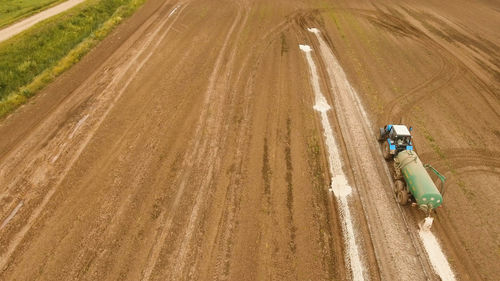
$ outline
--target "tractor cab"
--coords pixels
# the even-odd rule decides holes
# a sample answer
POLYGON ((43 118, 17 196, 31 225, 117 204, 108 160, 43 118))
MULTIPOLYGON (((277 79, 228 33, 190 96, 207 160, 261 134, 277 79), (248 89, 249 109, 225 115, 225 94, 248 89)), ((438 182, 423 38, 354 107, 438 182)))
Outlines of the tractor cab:
POLYGON ((413 128, 408 129, 405 125, 387 125, 383 128, 380 128, 380 132, 379 141, 384 142, 384 156, 387 160, 397 155, 400 151, 409 150, 413 150, 413 144, 411 134, 410 132, 413 128))

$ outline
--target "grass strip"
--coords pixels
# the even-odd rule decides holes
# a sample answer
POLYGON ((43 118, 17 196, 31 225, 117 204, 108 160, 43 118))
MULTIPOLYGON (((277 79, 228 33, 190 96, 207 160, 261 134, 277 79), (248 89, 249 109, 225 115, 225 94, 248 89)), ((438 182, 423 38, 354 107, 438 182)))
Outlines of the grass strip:
POLYGON ((0 118, 5 116, 24 103, 58 76, 77 62, 112 31, 123 19, 131 15, 146 0, 88 0, 80 5, 36 25, 27 31, 0 44, 0 118))
POLYGON ((15 22, 16 21, 47 9, 67 0, 4 0, 0 2, 0 27, 3 27, 15 22))

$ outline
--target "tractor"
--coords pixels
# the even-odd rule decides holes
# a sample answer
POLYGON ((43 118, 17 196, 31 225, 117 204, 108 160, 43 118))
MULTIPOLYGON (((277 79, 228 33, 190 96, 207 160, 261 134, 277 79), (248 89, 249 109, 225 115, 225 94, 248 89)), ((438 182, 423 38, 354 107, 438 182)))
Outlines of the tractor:
POLYGON ((413 141, 411 135, 412 127, 408 128, 404 125, 387 125, 383 128, 380 128, 380 134, 378 139, 382 144, 382 150, 384 158, 388 161, 393 161, 394 173, 392 173, 394 181, 394 190, 398 204, 405 205, 411 202, 413 206, 417 206, 427 214, 427 218, 421 225, 428 229, 432 224, 432 220, 431 215, 432 211, 441 206, 445 189, 444 185, 446 178, 430 165, 422 163, 414 149, 413 141), (435 174, 441 182, 441 187, 439 191, 426 169, 430 170, 435 174))
POLYGON ((399 152, 406 150, 414 150, 413 143, 411 135, 412 127, 408 128, 404 125, 387 125, 383 128, 380 128, 380 133, 378 141, 383 142, 383 155, 386 160, 390 160, 394 158, 399 152))

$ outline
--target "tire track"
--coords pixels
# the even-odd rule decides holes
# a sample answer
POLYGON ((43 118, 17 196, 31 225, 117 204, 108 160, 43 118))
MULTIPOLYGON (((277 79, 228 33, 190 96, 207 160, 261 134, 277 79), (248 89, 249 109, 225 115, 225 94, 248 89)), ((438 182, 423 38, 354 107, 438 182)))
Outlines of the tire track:
MULTIPOLYGON (((353 225, 353 220, 347 198, 351 194, 352 190, 347 182, 347 178, 342 170, 341 155, 340 157, 338 146, 333 134, 332 128, 329 121, 327 113, 331 108, 321 91, 320 86, 319 76, 317 72, 316 67, 311 55, 312 49, 307 45, 300 45, 300 49, 305 52, 311 73, 311 82, 313 86, 315 98, 314 110, 321 112, 321 121, 323 125, 324 135, 328 153, 328 162, 330 167, 331 185, 330 189, 338 199, 340 207, 339 210, 342 221, 342 226, 344 237, 346 250, 345 257, 346 262, 350 267, 351 278, 354 280, 365 280, 366 273, 361 256, 353 225)), ((312 32, 320 32, 315 29, 308 29, 312 32)))
MULTIPOLYGON (((418 17, 418 13, 409 8, 399 11, 415 26, 417 26, 422 34, 425 34, 426 38, 441 51, 442 55, 459 68, 461 72, 468 74, 474 78, 473 83, 481 88, 481 90, 476 92, 483 101, 486 106, 495 114, 497 118, 500 117, 498 110, 493 106, 493 101, 498 100, 498 95, 493 86, 489 85, 476 71, 474 68, 467 64, 467 60, 461 59, 464 54, 456 53, 447 42, 440 41, 432 27, 432 24, 418 17)), ((456 33, 460 34, 468 39, 467 35, 455 30, 456 33)), ((466 51, 465 58, 469 55, 466 51)), ((474 44, 470 42, 467 44, 474 44)), ((439 24, 445 24, 444 22, 439 24)))
MULTIPOLYGON (((101 208, 112 215, 106 218, 106 221, 99 223, 99 229, 95 229, 87 235, 82 242, 84 245, 91 245, 93 249, 111 249, 115 248, 117 243, 113 236, 118 232, 127 218, 128 213, 133 206, 132 202, 140 200, 142 190, 138 187, 144 186, 144 181, 149 178, 154 178, 155 165, 158 165, 157 158, 158 157, 156 148, 160 146, 164 132, 161 128, 165 127, 167 128, 174 124, 174 120, 179 118, 180 113, 179 108, 185 106, 189 96, 183 96, 179 106, 169 112, 169 117, 162 120, 161 125, 156 130, 152 130, 145 141, 144 136, 149 132, 144 129, 155 119, 151 117, 146 120, 142 119, 131 123, 127 128, 122 138, 128 135, 130 139, 135 132, 141 132, 130 142, 118 142, 112 150, 119 151, 126 150, 125 155, 130 155, 137 147, 142 145, 152 148, 133 162, 141 164, 139 165, 126 166, 132 161, 127 157, 115 160, 119 156, 115 153, 108 157, 105 164, 100 169, 107 170, 113 165, 117 169, 127 169, 127 172, 122 172, 121 175, 131 175, 132 180, 129 184, 128 196, 120 201, 114 200, 110 202, 106 202, 101 208)), ((82 279, 81 274, 87 274, 83 276, 99 273, 103 275, 103 271, 86 273, 79 272, 80 267, 88 257, 85 253, 89 250, 84 247, 78 251, 78 258, 74 261, 72 266, 73 270, 68 276, 75 276, 76 279, 82 279)), ((185 61, 190 55, 194 48, 192 46, 172 67, 172 73, 176 73, 181 70, 185 61)), ((90 265, 99 264, 104 264, 107 258, 114 254, 112 251, 105 251, 98 254, 92 261, 90 265)), ((152 108, 158 101, 154 99, 149 99, 140 105, 140 110, 146 116, 151 115, 148 109, 152 108)), ((118 191, 113 197, 120 198, 120 194, 125 193, 125 190, 119 188, 124 182, 116 177, 110 189, 118 191)))
POLYGON ((287 185, 287 196, 286 203, 288 211, 288 222, 290 234, 290 240, 289 244, 290 250, 294 255, 297 247, 295 239, 296 235, 296 227, 294 223, 294 200, 293 193, 294 189, 293 184, 293 164, 291 152, 291 120, 289 116, 287 118, 286 129, 285 146, 284 150, 286 167, 286 174, 285 178, 287 185))
MULTIPOLYGON (((201 203, 199 202, 204 199, 206 200, 209 194, 206 190, 204 194, 199 193, 193 209, 196 211, 190 218, 190 219, 187 231, 188 235, 186 235, 179 249, 176 260, 182 260, 184 264, 179 267, 179 271, 175 272, 174 279, 179 278, 182 271, 186 266, 187 257, 186 256, 188 247, 187 244, 192 242, 193 239, 192 234, 200 212, 198 207, 201 203)), ((237 49, 234 47, 230 53, 225 72, 222 76, 226 77, 225 85, 217 86, 216 92, 227 94, 227 97, 222 97, 230 100, 227 102, 221 101, 220 108, 224 106, 230 108, 235 102, 235 96, 230 83, 230 79, 233 75, 235 60, 237 49)), ((237 2, 238 8, 238 17, 244 12, 243 19, 239 18, 240 26, 236 33, 234 41, 237 42, 248 18, 248 6, 237 2)), ((229 128, 229 123, 226 123, 221 132, 219 139, 215 138, 211 138, 215 142, 210 146, 212 147, 217 144, 226 143, 227 135, 229 128)), ((218 158, 215 162, 218 166, 214 168, 217 172, 220 168, 222 159, 222 155, 217 150, 213 155, 218 158)), ((191 263, 188 273, 189 278, 194 278, 194 270, 198 264, 198 260, 191 263)), ((219 120, 215 123, 223 123, 222 121, 224 117, 221 109, 221 114, 218 116, 219 120)), ((207 182, 206 186, 214 180, 218 176, 214 173, 212 178, 206 181, 207 182)), ((242 71, 240 71, 236 78, 235 84, 240 80, 242 71)), ((197 252, 202 245, 198 245, 197 252)), ((198 228, 204 228, 200 225, 198 225, 198 228)), ((233 26, 230 31, 232 34, 233 26)), ((199 162, 203 161, 201 157, 199 162)), ((203 225, 203 222, 198 223, 203 225)))
MULTIPOLYGON (((316 200, 313 205, 317 214, 326 214, 326 226, 321 219, 321 215, 315 216, 321 236, 326 228, 329 233, 330 239, 322 237, 321 242, 325 253, 323 260, 324 266, 328 269, 330 278, 337 279, 348 279, 351 273, 347 262, 345 242, 343 234, 343 223, 338 210, 340 207, 328 187, 332 184, 326 153, 320 151, 327 151, 326 144, 313 136, 307 139, 309 164, 311 168, 311 175, 314 179, 314 184, 316 200), (321 203, 325 208, 321 208, 321 203), (340 256, 336 253, 342 253, 340 256)), ((296 33, 298 42, 308 42, 317 49, 314 40, 309 37, 311 33, 307 30, 310 26, 307 22, 313 20, 317 15, 316 11, 305 10, 294 18, 295 28, 294 32, 296 33)), ((370 278, 374 280, 379 280, 380 272, 376 269, 377 263, 374 259, 368 257, 366 265, 369 269, 370 278)), ((364 243, 363 248, 364 252, 370 252, 373 256, 373 247, 369 235, 359 239, 364 243)), ((323 132, 320 116, 315 113, 315 132, 323 132)), ((319 66, 318 70, 323 78, 326 76, 323 61, 319 59, 317 62, 319 66)), ((345 144, 342 139, 339 139, 343 156, 347 154, 345 144)), ((333 118, 334 131, 338 132, 340 127, 337 118, 333 118)), ((328 82, 322 79, 321 89, 327 89, 328 82)), ((347 169, 348 177, 352 179, 353 176, 350 169, 347 169)), ((308 104, 315 104, 314 96, 308 104)), ((366 217, 361 219, 365 224, 366 228, 366 217)), ((352 194, 359 197, 357 193, 352 194)))
POLYGON ((445 158, 440 158, 436 157, 434 153, 425 153, 421 154, 421 159, 428 159, 429 162, 432 162, 433 166, 440 167, 446 167, 449 165, 456 169, 459 169, 467 167, 478 167, 482 166, 494 168, 500 168, 500 154, 498 151, 494 151, 485 149, 445 149, 441 151, 445 158))
MULTIPOLYGON (((22 180, 33 178, 40 169, 46 169, 40 173, 45 174, 41 180, 37 180, 36 184, 45 187, 46 193, 39 204, 35 206, 26 223, 21 228, 17 234, 12 237, 9 244, 0 257, 0 270, 4 270, 8 260, 36 221, 44 209, 71 168, 113 107, 133 79, 135 74, 139 71, 150 58, 152 53, 141 58, 146 50, 153 51, 159 46, 159 44, 169 31, 175 20, 164 30, 163 29, 169 21, 170 17, 167 18, 157 23, 156 27, 137 48, 139 49, 131 56, 122 61, 121 68, 117 68, 108 85, 96 98, 97 104, 93 105, 86 114, 91 116, 87 124, 78 128, 83 135, 84 128, 86 137, 83 140, 70 138, 71 134, 75 129, 74 124, 69 124, 62 126, 49 143, 40 150, 25 166, 24 172, 19 175, 16 180, 9 179, 10 186, 16 186, 22 180), (72 153, 58 159, 59 162, 64 161, 64 164, 49 165, 46 168, 44 164, 49 159, 55 159, 51 156, 51 151, 57 150, 56 148, 65 143, 71 143, 72 147, 78 147, 72 153), (49 167, 53 168, 63 166, 64 168, 58 172, 55 170, 51 171, 49 167), (33 172, 29 169, 37 162, 38 169, 33 172), (160 31, 164 31, 159 38, 156 37, 160 31), (135 66, 134 70, 130 73, 131 66, 135 66), (153 39, 159 39, 154 45, 153 39), (124 76, 129 73, 128 77, 124 76)), ((27 139, 16 151, 11 153, 15 157, 21 156, 23 146, 28 146, 31 139, 27 139)), ((26 205, 38 199, 32 198, 25 194, 26 205)), ((50 119, 59 117, 57 116, 47 120, 44 126, 48 126, 50 119)), ((2 176, 6 176, 4 164, 2 176)), ((25 192, 34 188, 29 185, 25 192)), ((5 162, 9 164, 9 158, 6 157, 5 162)), ((161 7, 166 8, 166 4, 161 7)))
MULTIPOLYGON (((33 138, 27 138, 16 147, 18 148, 12 150, 4 157, 0 172, 0 182, 7 181, 5 193, 13 193, 9 196, 24 197, 27 192, 34 188, 34 184, 40 184, 39 180, 32 184, 29 179, 34 177, 42 168, 34 171, 32 167, 39 167, 44 165, 48 158, 54 160, 64 151, 61 148, 67 147, 70 142, 77 143, 78 139, 73 141, 69 132, 76 129, 77 121, 64 124, 63 118, 67 118, 61 111, 60 114, 56 114, 45 120, 45 123, 39 126, 33 134, 33 138), (58 127, 54 130, 48 124, 58 123, 58 127), (50 155, 52 151, 59 151, 52 159, 50 155), (26 159, 25 155, 34 155, 33 157, 26 159), (51 134, 44 134, 47 130, 51 134), (20 167, 21 171, 17 171, 20 167)), ((121 67, 106 68, 104 72, 99 80, 98 85, 108 85, 102 89, 95 89, 96 97, 83 98, 77 97, 77 104, 83 100, 83 103, 74 114, 78 116, 76 120, 81 120, 86 113, 81 111, 88 110, 87 115, 91 115, 94 122, 98 122, 99 116, 97 113, 103 112, 106 107, 105 101, 112 99, 111 95, 115 92, 123 93, 126 86, 118 89, 120 82, 119 80, 124 78, 128 71, 144 52, 147 47, 151 45, 155 35, 159 32, 166 21, 162 20, 155 32, 150 32, 144 42, 133 42, 139 46, 131 46, 132 49, 126 58, 116 62, 121 67)), ((68 100, 65 104, 60 106, 61 110, 70 107, 68 100)), ((86 89, 88 84, 79 88, 79 91, 90 92, 86 89)), ((139 66, 131 76, 131 77, 140 70, 139 66)), ((131 82, 131 78, 128 78, 127 85, 131 82)), ((144 60, 140 66, 144 66, 144 60)), ((89 86, 90 90, 95 87, 89 86)), ((43 175, 48 172, 42 171, 43 175)), ((162 8, 166 8, 166 3, 162 8)), ((87 128, 91 125, 87 124, 87 128)), ((43 179, 47 180, 47 176, 43 179)), ((90 120, 86 123, 91 123, 90 120)))
MULTIPOLYGON (((387 120, 393 120, 390 122, 396 122, 396 120, 402 121, 404 117, 408 114, 413 107, 417 106, 431 96, 436 95, 436 91, 437 91, 449 85, 456 78, 459 73, 459 68, 443 56, 439 54, 440 62, 440 69, 429 79, 414 87, 406 93, 392 100, 386 104, 384 106, 386 114, 379 123, 387 123, 387 120)), ((435 50, 435 48, 429 48, 429 50, 435 50)))
MULTIPOLYGON (((234 164, 231 167, 231 174, 228 186, 223 210, 218 224, 216 236, 213 248, 210 250, 208 260, 212 260, 215 256, 215 265, 212 276, 214 280, 228 280, 231 266, 232 251, 234 240, 234 234, 238 227, 238 221, 242 192, 241 188, 246 180, 243 174, 248 165, 246 157, 242 157, 248 154, 248 148, 250 141, 250 130, 252 126, 253 117, 252 102, 255 98, 254 90, 255 86, 255 77, 259 67, 263 61, 263 55, 267 52, 271 45, 276 39, 277 34, 288 28, 289 24, 288 20, 279 24, 264 35, 260 41, 253 45, 246 60, 240 70, 236 84, 240 81, 245 70, 249 70, 248 79, 242 81, 244 90, 241 120, 238 127, 238 132, 236 153, 233 159, 234 164)), ((237 114, 237 109, 235 109, 233 114, 237 114)), ((209 270, 204 268, 203 272, 207 272, 209 270)))
POLYGON ((385 13, 378 8, 376 13, 362 15, 374 25, 395 33, 412 38, 430 52, 435 53, 439 60, 438 64, 439 66, 437 71, 424 81, 416 85, 411 89, 383 105, 386 109, 384 113, 379 119, 377 123, 382 123, 386 124, 389 119, 391 123, 398 119, 401 123, 402 118, 413 108, 430 96, 435 95, 437 91, 449 85, 457 77, 461 70, 452 58, 447 53, 445 49, 422 31, 404 19, 385 13))
MULTIPOLYGON (((148 280, 150 279, 164 245, 167 236, 171 229, 175 211, 179 207, 180 200, 183 195, 187 184, 187 180, 191 178, 191 171, 198 169, 204 170, 205 177, 200 180, 196 198, 182 243, 182 245, 177 253, 178 258, 175 267, 170 273, 170 277, 174 279, 178 278, 184 268, 186 261, 187 248, 186 244, 191 241, 195 224, 208 187, 211 183, 214 176, 214 172, 220 164, 220 160, 219 149, 216 143, 220 143, 224 128, 219 125, 222 118, 222 111, 213 113, 213 111, 221 108, 226 96, 225 94, 217 95, 216 91, 219 90, 218 77, 220 77, 224 62, 230 42, 237 25, 241 24, 243 11, 238 6, 238 14, 234 19, 225 38, 216 60, 205 95, 201 113, 194 134, 193 141, 190 145, 193 149, 185 158, 181 166, 185 168, 184 173, 180 173, 175 181, 179 187, 174 200, 167 215, 166 211, 162 212, 159 217, 162 227, 158 234, 155 245, 151 250, 151 254, 146 266, 142 280, 148 280)), ((222 76, 227 77, 230 75, 230 69, 222 76)))

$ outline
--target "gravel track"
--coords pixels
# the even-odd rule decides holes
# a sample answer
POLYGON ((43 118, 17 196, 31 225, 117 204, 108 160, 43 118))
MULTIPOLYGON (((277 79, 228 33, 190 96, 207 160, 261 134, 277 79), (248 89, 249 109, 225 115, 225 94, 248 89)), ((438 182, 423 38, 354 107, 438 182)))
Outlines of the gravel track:
POLYGON ((51 17, 67 10, 85 1, 86 0, 68 0, 48 9, 40 12, 27 18, 13 24, 4 28, 0 29, 0 42, 4 41, 26 30, 36 24, 42 21, 51 17))

